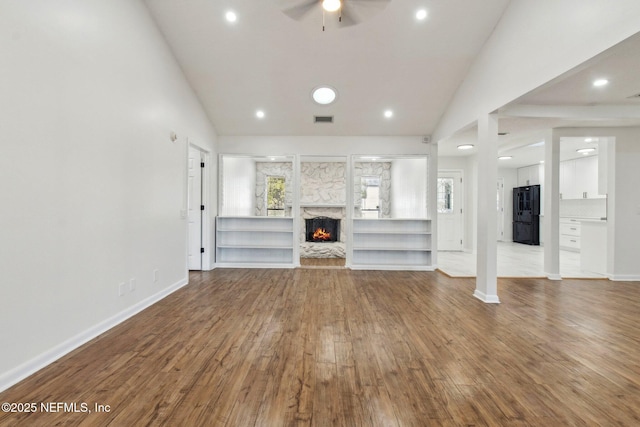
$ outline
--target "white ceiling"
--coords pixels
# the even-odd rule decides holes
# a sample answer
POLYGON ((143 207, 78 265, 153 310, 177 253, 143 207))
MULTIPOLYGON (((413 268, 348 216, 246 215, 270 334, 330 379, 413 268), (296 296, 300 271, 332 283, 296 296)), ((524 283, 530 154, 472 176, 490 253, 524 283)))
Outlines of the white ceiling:
MULTIPOLYGON (((640 92, 640 34, 637 34, 586 63, 512 102, 509 106, 532 105, 555 107, 640 106, 640 97, 632 97, 640 92), (604 87, 593 87, 593 81, 601 78, 609 79, 609 84, 604 87)), ((640 126, 640 108, 635 118, 609 117, 605 119, 589 117, 549 117, 543 118, 501 117, 499 121, 499 131, 508 134, 499 138, 499 154, 514 156, 511 160, 500 162, 500 166, 515 168, 535 164, 544 159, 544 146, 529 147, 544 138, 545 131, 552 128, 640 126)), ((459 134, 439 145, 439 154, 449 156, 466 156, 473 155, 475 150, 467 151, 456 150, 458 145, 466 143, 475 144, 477 131, 474 127, 459 134)), ((581 139, 562 138, 561 143, 561 160, 579 157, 574 151, 585 142, 581 139)))
MULTIPOLYGON (((208 0, 144 0, 209 116, 219 135, 318 135, 323 136, 430 135, 473 61, 507 6, 510 0, 392 0, 385 5, 383 0, 350 0, 351 6, 368 19, 358 25, 340 28, 330 15, 326 15, 327 29, 323 32, 319 0, 317 9, 298 22, 281 12, 284 6, 306 3, 310 0, 230 0, 225 2, 208 0), (311 99, 311 90, 322 83, 338 89, 338 100, 330 106, 317 106, 311 99), (313 115, 333 115, 334 124, 313 124, 313 115), (238 21, 230 25, 223 17, 231 9, 238 15, 238 21), (416 21, 415 11, 427 8, 428 19, 416 21), (391 120, 383 117, 386 108, 395 111, 391 120), (258 109, 265 111, 266 117, 260 120, 254 115, 258 109)), ((563 106, 640 105, 640 98, 628 98, 640 91, 640 35, 639 34, 506 106, 523 105, 563 106), (611 84, 603 88, 593 88, 594 78, 608 78, 611 84)), ((544 131, 552 127, 610 126, 640 125, 640 118, 596 120, 577 117, 530 117, 500 117, 499 130, 508 134, 500 137, 499 153, 514 155, 511 161, 500 163, 505 167, 518 167, 538 163, 543 157, 543 147, 527 147, 541 140, 544 131)), ((439 144, 439 155, 474 155, 474 150, 462 152, 455 147, 463 143, 475 143, 476 129, 468 129, 439 144)))
MULTIPOLYGON (((233 0, 225 1, 199 0, 144 0, 220 135, 327 135, 359 136, 374 135, 427 135, 431 133, 478 52, 502 15, 509 0, 445 0, 392 0, 380 11, 358 25, 342 28, 332 24, 323 32, 319 1, 316 13, 310 13, 301 22, 292 19, 281 11, 282 4, 298 4, 306 0, 233 0), (313 88, 323 84, 334 86, 339 93, 337 102, 329 106, 320 106, 313 103, 310 95, 313 88), (313 124, 313 115, 334 115, 334 124, 313 124), (429 15, 425 21, 416 21, 415 12, 425 6, 429 15), (238 15, 238 21, 231 25, 223 18, 229 9, 238 15), (258 120, 254 114, 259 109, 265 110, 266 118, 258 120), (395 115, 390 119, 384 118, 383 111, 391 108, 395 115)), ((380 0, 348 0, 353 9, 367 14, 368 6, 380 4, 380 0)), ((328 24, 337 18, 326 15, 328 24)))

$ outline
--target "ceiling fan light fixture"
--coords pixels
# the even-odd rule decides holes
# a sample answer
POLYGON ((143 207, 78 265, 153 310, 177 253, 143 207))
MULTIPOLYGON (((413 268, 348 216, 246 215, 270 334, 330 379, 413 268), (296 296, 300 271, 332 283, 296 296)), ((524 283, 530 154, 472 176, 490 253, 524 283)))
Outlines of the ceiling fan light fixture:
POLYGON ((596 149, 591 147, 587 148, 581 148, 576 150, 577 152, 582 154, 584 155, 588 155, 588 154, 593 152, 597 150, 596 149))
POLYGON ((337 96, 337 92, 334 88, 327 86, 319 86, 314 89, 312 93, 312 97, 315 102, 321 105, 328 105, 332 103, 336 100, 337 96))
POLYGON ((323 0, 322 5, 323 9, 328 12, 334 12, 340 9, 341 7, 341 1, 339 0, 323 0))

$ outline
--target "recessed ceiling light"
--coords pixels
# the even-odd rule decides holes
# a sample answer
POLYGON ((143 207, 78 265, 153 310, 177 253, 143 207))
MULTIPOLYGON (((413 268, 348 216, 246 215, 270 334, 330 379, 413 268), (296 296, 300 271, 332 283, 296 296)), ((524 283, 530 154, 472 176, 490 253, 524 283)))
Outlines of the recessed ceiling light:
POLYGON ((341 4, 340 0, 323 0, 322 5, 323 9, 328 12, 334 12, 341 8, 341 4))
POLYGON ((421 9, 416 12, 416 19, 420 20, 424 20, 427 16, 427 12, 425 9, 421 9))
POLYGON ((336 90, 328 86, 321 86, 314 89, 312 93, 312 97, 315 102, 322 105, 327 105, 332 103, 336 100, 337 94, 336 90))
POLYGON ((236 22, 237 20, 237 14, 232 11, 228 11, 227 13, 226 11, 225 17, 228 22, 236 22))
POLYGON ((583 148, 576 150, 579 153, 586 155, 592 152, 597 151, 595 150, 597 149, 589 147, 591 148, 583 148))
POLYGON ((608 84, 610 82, 606 79, 598 79, 593 82, 593 86, 598 87, 604 86, 608 84))
POLYGON ((462 144, 457 146, 457 149, 462 150, 469 150, 474 148, 474 145, 472 144, 462 144))
POLYGON ((393 115, 393 111, 391 110, 387 110, 384 112, 384 116, 387 118, 391 118, 393 115))
POLYGON ((256 116, 259 118, 264 118, 265 116, 265 115, 264 111, 260 110, 259 109, 256 113, 256 116))
POLYGON ((497 159, 500 160, 507 160, 512 159, 512 156, 501 156, 497 159))

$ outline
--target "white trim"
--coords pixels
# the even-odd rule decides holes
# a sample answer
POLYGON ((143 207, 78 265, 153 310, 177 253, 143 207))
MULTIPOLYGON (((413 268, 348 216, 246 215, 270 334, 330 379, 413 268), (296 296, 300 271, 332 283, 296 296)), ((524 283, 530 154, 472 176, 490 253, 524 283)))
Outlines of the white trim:
POLYGON ((235 263, 223 262, 215 264, 215 268, 235 268, 258 269, 264 268, 285 269, 292 269, 300 266, 299 260, 298 263, 257 263, 259 262, 245 263, 237 262, 235 263))
POLYGON ((608 275, 608 279, 612 281, 640 281, 640 275, 617 275, 613 274, 615 275, 608 275))
POLYGON ((95 338, 156 303, 177 290, 188 284, 188 277, 174 284, 114 315, 57 345, 11 370, 0 375, 0 392, 5 390, 52 363, 91 340, 95 338))
POLYGON ((473 295, 473 296, 482 301, 485 303, 497 304, 500 303, 499 299, 497 295, 487 295, 477 289, 476 289, 473 295))
MULTIPOLYGON (((212 240, 212 233, 211 226, 213 219, 212 215, 210 191, 211 187, 211 177, 210 173, 211 165, 211 151, 187 139, 188 141, 187 147, 186 160, 187 167, 186 174, 187 174, 186 203, 186 210, 188 213, 188 176, 189 148, 192 147, 201 152, 201 162, 205 162, 205 166, 202 171, 201 180, 201 204, 205 206, 205 210, 202 213, 201 239, 201 244, 205 251, 201 256, 201 271, 209 271, 214 268, 212 260, 214 257, 215 246, 212 240)), ((187 243, 189 242, 189 223, 187 219, 186 223, 187 243)), ((187 271, 189 266, 188 257, 188 244, 186 256, 187 261, 187 271)))
POLYGON ((560 274, 550 273, 545 273, 546 276, 548 280, 560 281, 562 278, 560 274))
POLYGON ((358 264, 347 267, 352 270, 359 270, 382 271, 435 271, 437 267, 429 265, 430 266, 412 265, 368 265, 358 264))

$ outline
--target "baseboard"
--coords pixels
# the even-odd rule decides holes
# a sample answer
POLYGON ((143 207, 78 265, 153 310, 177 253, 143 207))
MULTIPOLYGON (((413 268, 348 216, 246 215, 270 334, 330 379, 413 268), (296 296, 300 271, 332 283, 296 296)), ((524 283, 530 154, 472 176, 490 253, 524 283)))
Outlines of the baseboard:
POLYGON ((562 278, 560 274, 549 273, 545 273, 547 279, 550 280, 558 281, 562 280, 562 278))
POLYGON ((614 281, 640 281, 640 275, 608 275, 609 280, 614 281))
POLYGON ((15 368, 7 372, 0 374, 0 392, 5 390, 45 367, 100 335, 156 303, 177 290, 188 284, 188 278, 184 278, 178 282, 147 298, 82 332, 15 368))
POLYGON ((500 303, 499 299, 497 295, 487 295, 484 293, 476 289, 474 292, 473 296, 486 303, 496 304, 500 303))

